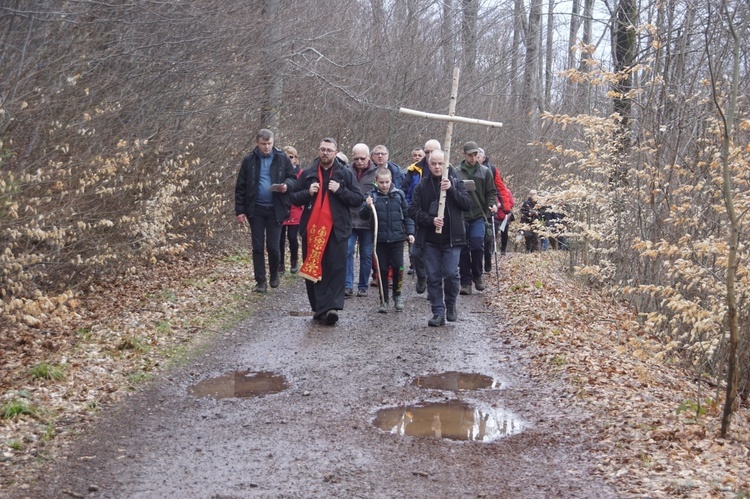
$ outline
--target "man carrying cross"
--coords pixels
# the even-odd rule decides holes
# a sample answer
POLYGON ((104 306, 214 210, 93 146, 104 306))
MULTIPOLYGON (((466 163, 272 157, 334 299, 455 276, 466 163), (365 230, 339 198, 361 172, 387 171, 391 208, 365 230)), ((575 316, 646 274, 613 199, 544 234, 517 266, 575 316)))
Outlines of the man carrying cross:
POLYGON ((364 197, 354 176, 336 156, 337 144, 333 138, 323 138, 318 149, 318 157, 309 168, 303 171, 291 195, 292 204, 304 207, 300 222, 300 233, 302 237, 302 253, 304 261, 299 273, 306 281, 308 299, 314 315, 313 319, 332 325, 338 321, 338 311, 344 308, 347 253, 347 247, 352 228, 350 208, 359 207, 364 201, 364 197))

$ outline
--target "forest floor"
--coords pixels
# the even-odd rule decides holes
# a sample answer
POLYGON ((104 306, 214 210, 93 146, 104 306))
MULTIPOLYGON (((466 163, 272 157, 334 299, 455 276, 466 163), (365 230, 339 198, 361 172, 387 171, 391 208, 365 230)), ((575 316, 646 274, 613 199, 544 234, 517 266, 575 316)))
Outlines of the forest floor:
POLYGON ((13 410, 22 414, 0 419, 0 497, 159 495, 179 493, 224 496, 388 496, 395 491, 438 497, 465 496, 742 497, 750 495, 750 408, 745 405, 735 413, 729 438, 719 438, 722 392, 664 355, 662 345, 644 331, 631 308, 567 276, 565 253, 513 254, 501 258, 499 271, 487 275, 488 289, 459 301, 459 321, 442 328, 425 328, 429 312, 424 296, 415 295, 411 279, 405 285, 406 313, 376 314, 376 299, 351 298, 337 327, 313 326, 304 314, 306 299, 300 277, 285 275, 281 287, 263 296, 253 294, 247 255, 159 264, 144 272, 93 286, 85 298, 66 301, 70 314, 54 330, 24 326, 0 332, 0 400, 4 413, 13 410), (484 407, 505 407, 517 416, 519 432, 478 447, 458 446, 364 429, 361 421, 374 416, 369 407, 402 407, 412 400, 431 401, 469 399, 484 407), (184 397, 192 382, 239 366, 287 372, 293 383, 287 394, 265 396, 261 407, 221 401, 210 402, 184 397), (424 392, 398 384, 441 367, 488 373, 503 380, 504 389, 468 395, 424 392), (229 449, 244 431, 247 444, 259 455, 250 459, 229 449), (195 448, 195 434, 211 435, 195 448), (233 464, 215 462, 222 455, 233 464))

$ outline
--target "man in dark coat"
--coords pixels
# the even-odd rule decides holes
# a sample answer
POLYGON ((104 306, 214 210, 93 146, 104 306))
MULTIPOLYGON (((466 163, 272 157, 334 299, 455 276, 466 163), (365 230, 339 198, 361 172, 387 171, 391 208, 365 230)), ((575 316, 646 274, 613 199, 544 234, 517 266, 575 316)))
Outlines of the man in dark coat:
POLYGON ((269 129, 260 129, 256 135, 256 148, 243 159, 235 187, 235 212, 237 221, 242 224, 249 223, 252 245, 252 257, 256 284, 255 291, 262 293, 267 291, 264 245, 268 252, 270 286, 274 288, 279 286, 280 240, 282 222, 289 217, 291 203, 289 195, 295 184, 296 178, 294 166, 284 152, 274 147, 274 135, 269 129))
POLYGON ((318 157, 311 166, 302 172, 290 198, 294 205, 304 207, 300 222, 300 233, 302 237, 302 253, 304 261, 299 273, 305 278, 308 298, 315 319, 333 326, 338 320, 338 311, 344 308, 347 252, 348 241, 352 231, 351 208, 362 206, 364 197, 352 172, 346 168, 345 164, 336 158, 337 146, 334 139, 326 138, 319 144, 318 157))
POLYGON ((428 321, 428 326, 435 327, 444 325, 446 320, 451 321, 457 320, 456 302, 459 291, 459 281, 458 266, 461 249, 467 242, 462 212, 471 209, 472 201, 462 180, 458 178, 456 172, 446 164, 443 150, 433 150, 429 157, 429 170, 414 190, 408 210, 408 216, 414 220, 417 226, 415 244, 419 249, 427 273, 427 290, 433 316, 428 321), (440 191, 446 191, 444 217, 438 217, 440 191), (450 168, 447 179, 442 179, 443 168, 450 168), (435 232, 438 227, 443 228, 441 233, 435 232))

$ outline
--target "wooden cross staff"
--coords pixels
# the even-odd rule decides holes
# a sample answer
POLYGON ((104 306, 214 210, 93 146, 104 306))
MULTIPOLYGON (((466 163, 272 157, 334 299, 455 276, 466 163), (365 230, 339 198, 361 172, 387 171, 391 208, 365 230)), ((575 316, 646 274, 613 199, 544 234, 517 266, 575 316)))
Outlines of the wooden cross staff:
MULTIPOLYGON (((477 119, 455 116, 455 108, 457 95, 459 76, 459 68, 454 68, 448 115, 440 115, 418 111, 401 107, 398 112, 433 120, 447 121, 446 135, 444 143, 445 159, 445 165, 442 175, 442 179, 448 178, 448 171, 450 163, 450 158, 453 124, 455 122, 465 123, 486 126, 494 128, 499 128, 504 125, 499 122, 494 122, 477 119)), ((444 216, 446 191, 441 190, 439 200, 438 212, 437 216, 441 218, 444 216)), ((442 227, 437 227, 435 233, 442 233, 442 227)))

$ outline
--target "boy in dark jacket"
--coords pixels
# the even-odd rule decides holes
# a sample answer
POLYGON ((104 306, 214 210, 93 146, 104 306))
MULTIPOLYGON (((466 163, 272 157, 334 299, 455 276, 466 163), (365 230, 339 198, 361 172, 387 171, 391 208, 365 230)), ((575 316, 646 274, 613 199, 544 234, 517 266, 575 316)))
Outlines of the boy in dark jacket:
POLYGON ((383 297, 379 309, 379 313, 388 313, 389 290, 387 285, 389 269, 392 269, 394 306, 396 311, 403 311, 404 306, 401 294, 403 282, 404 266, 404 241, 408 240, 410 244, 414 242, 414 223, 407 215, 408 206, 406 202, 404 193, 393 185, 391 171, 385 168, 378 168, 376 175, 376 188, 372 190, 360 212, 360 217, 364 220, 372 220, 372 205, 377 213, 378 228, 376 248, 380 282, 383 283, 383 297))

